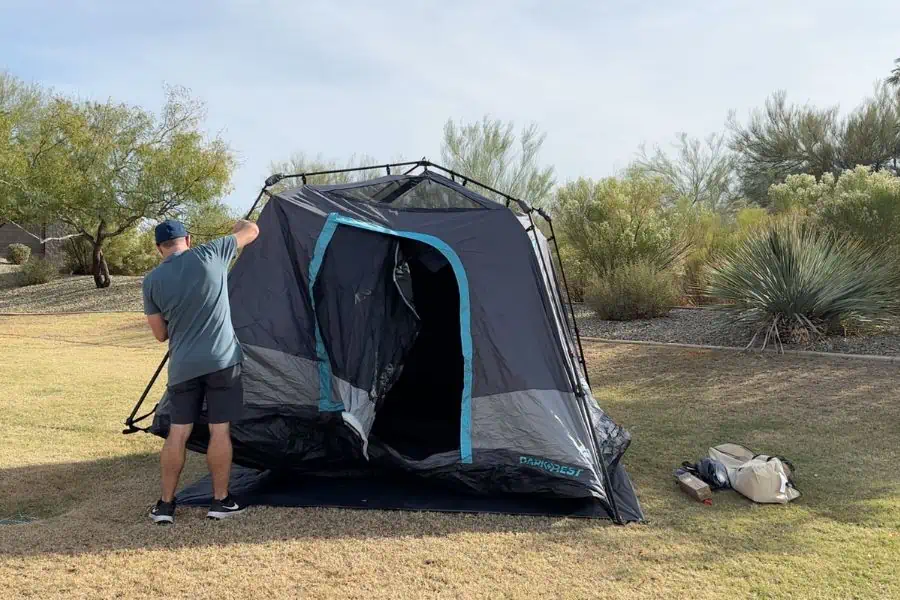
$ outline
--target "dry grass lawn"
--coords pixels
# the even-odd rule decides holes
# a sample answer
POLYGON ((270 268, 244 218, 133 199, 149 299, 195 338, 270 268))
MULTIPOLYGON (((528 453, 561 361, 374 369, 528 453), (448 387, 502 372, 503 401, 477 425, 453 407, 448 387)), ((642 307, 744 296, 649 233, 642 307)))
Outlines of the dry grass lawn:
MULTIPOLYGON (((626 460, 650 522, 622 528, 600 521, 388 512, 257 508, 238 521, 208 524, 201 510, 180 508, 176 527, 154 528, 144 515, 157 494, 156 455, 161 441, 144 434, 122 436, 121 423, 164 351, 150 339, 138 314, 0 318, 0 517, 38 517, 34 523, 0 526, 0 597, 7 598, 400 598, 900 598, 900 405, 896 397, 900 376, 895 365, 614 346, 589 346, 593 381, 599 401, 635 435, 626 460), (734 441, 792 457, 798 468, 802 498, 789 506, 756 506, 731 493, 718 494, 711 508, 691 502, 675 488, 670 471, 683 460, 700 458, 711 443, 734 441)), ((193 458, 185 480, 202 472, 203 461, 193 458)))

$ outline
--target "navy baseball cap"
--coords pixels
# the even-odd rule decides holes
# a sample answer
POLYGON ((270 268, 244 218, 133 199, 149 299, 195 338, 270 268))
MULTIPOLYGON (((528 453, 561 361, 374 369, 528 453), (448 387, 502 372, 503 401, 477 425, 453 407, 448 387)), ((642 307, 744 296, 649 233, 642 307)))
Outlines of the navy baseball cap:
POLYGON ((187 237, 187 232, 183 224, 175 220, 166 220, 155 227, 155 236, 156 244, 158 245, 170 240, 181 237, 187 237))

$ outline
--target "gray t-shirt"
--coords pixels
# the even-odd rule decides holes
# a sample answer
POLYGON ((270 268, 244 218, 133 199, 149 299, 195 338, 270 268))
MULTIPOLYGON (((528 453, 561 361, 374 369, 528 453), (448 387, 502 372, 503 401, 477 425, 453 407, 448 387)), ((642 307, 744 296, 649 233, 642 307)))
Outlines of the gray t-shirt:
POLYGON ((237 250, 237 241, 232 234, 168 257, 143 279, 144 310, 147 315, 160 314, 167 323, 170 354, 168 384, 172 385, 232 366, 242 361, 242 352, 232 325, 227 285, 228 267, 237 250))

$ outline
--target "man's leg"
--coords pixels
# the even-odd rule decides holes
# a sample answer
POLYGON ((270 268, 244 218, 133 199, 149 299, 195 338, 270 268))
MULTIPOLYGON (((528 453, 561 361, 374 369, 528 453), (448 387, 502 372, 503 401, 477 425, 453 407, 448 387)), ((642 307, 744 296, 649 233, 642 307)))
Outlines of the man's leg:
POLYGON ((192 430, 193 424, 172 424, 161 453, 162 492, 161 499, 165 502, 172 502, 185 461, 186 444, 192 430))
POLYGON ((207 460, 213 483, 214 500, 224 500, 228 495, 228 488, 232 463, 232 445, 230 433, 230 423, 240 418, 243 406, 243 391, 241 379, 241 364, 206 375, 206 396, 209 419, 210 441, 207 453, 207 460))
POLYGON ((161 499, 165 502, 172 502, 185 461, 186 445, 194 424, 201 412, 204 392, 204 385, 200 377, 169 386, 168 390, 171 407, 171 425, 161 453, 162 489, 161 499))
POLYGON ((228 494, 228 489, 232 459, 232 447, 230 433, 230 423, 210 423, 209 427, 210 433, 210 440, 207 452, 207 462, 212 478, 214 500, 224 500, 228 494))

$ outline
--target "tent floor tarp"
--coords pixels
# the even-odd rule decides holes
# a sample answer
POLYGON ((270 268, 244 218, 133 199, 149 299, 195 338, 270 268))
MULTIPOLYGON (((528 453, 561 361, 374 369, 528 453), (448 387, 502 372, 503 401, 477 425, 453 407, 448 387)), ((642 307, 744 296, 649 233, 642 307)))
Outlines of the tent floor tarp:
MULTIPOLYGON (((409 475, 378 473, 348 477, 301 475, 294 474, 284 475, 269 471, 261 471, 235 466, 231 474, 230 492, 249 505, 259 505, 281 507, 320 507, 354 509, 422 511, 460 513, 479 513, 609 519, 609 516, 600 503, 590 499, 542 498, 517 495, 478 496, 429 482, 409 475)), ((183 489, 176 497, 177 504, 185 506, 208 506, 212 499, 211 478, 207 476, 183 489)))

